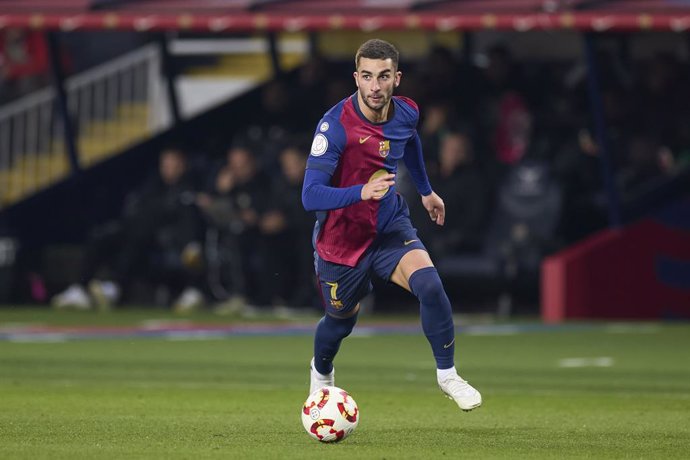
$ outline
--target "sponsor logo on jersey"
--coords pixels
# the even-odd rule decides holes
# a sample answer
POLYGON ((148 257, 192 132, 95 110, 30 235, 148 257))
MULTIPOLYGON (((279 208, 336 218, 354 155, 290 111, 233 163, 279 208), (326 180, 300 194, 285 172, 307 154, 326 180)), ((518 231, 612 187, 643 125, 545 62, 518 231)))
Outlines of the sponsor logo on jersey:
POLYGON ((359 143, 362 144, 366 142, 372 135, 371 135, 364 137, 360 137, 359 139, 359 143))
POLYGON ((324 132, 328 130, 329 128, 329 123, 324 121, 320 126, 319 128, 320 132, 324 132))

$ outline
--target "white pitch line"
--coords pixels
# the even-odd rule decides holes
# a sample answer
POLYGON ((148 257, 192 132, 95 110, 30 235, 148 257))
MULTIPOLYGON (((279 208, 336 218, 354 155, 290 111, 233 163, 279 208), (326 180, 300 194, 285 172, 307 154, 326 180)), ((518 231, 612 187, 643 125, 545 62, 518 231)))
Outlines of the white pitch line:
POLYGON ((190 330, 192 331, 168 331, 163 334, 164 338, 169 341, 193 341, 216 340, 224 339, 224 331, 208 331, 204 330, 196 331, 190 330))
POLYGON ((0 332, 5 333, 22 333, 28 329, 36 328, 44 326, 43 324, 35 323, 8 322, 0 324, 0 332))
POLYGON ((68 334, 58 333, 43 333, 39 334, 12 334, 7 337, 7 341, 17 343, 57 343, 66 342, 68 338, 68 334))
POLYGON ((648 324, 612 323, 606 327, 605 332, 613 334, 653 334, 657 333, 661 331, 661 327, 656 324, 648 324))
POLYGON ((564 358, 558 361, 558 367, 567 368, 598 367, 611 367, 614 363, 614 359, 611 357, 576 357, 572 358, 564 358))
POLYGON ((505 336, 516 335, 524 332, 519 326, 511 325, 489 325, 487 326, 467 326, 464 330, 462 328, 464 335, 473 336, 505 336))
POLYGON ((353 331, 350 336, 352 338, 370 338, 376 335, 375 331, 370 328, 363 327, 363 328, 353 330, 353 331))
POLYGON ((180 326, 184 326, 188 325, 193 324, 192 321, 184 319, 177 319, 173 320, 167 319, 152 319, 146 320, 140 322, 142 328, 146 330, 157 330, 171 327, 180 326))

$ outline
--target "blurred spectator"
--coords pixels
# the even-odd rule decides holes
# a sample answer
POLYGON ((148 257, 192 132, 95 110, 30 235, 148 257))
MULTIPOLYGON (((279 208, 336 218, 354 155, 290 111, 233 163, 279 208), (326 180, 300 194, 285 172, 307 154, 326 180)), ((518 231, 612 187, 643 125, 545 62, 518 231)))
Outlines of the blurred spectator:
POLYGON ((494 132, 499 114, 499 104, 506 92, 515 92, 519 94, 523 86, 521 73, 514 63, 509 48, 502 44, 495 44, 488 49, 484 61, 480 60, 478 64, 480 69, 475 82, 473 96, 475 100, 474 107, 476 111, 474 117, 477 121, 481 130, 487 133, 494 132))
POLYGON ((642 134, 637 134, 631 138, 628 144, 626 164, 621 168, 617 175, 618 184, 624 197, 639 192, 641 187, 653 185, 658 179, 670 176, 675 168, 675 161, 669 148, 663 145, 657 140, 650 136, 642 134))
POLYGON ((203 267, 201 253, 201 232, 200 221, 193 205, 194 190, 188 172, 186 156, 181 150, 170 148, 160 154, 158 173, 136 191, 129 195, 120 219, 94 230, 86 249, 86 259, 80 279, 51 300, 56 308, 74 308, 87 309, 96 306, 104 310, 119 301, 135 301, 132 291, 134 283, 144 280, 167 291, 177 297, 173 305, 176 310, 183 311, 198 307, 204 300, 199 288, 203 267))
POLYGON ((420 78, 423 83, 420 96, 421 96, 420 104, 423 106, 429 101, 446 99, 454 103, 458 100, 459 96, 458 73, 458 64, 451 50, 446 47, 439 45, 434 45, 430 50, 427 56, 420 66, 421 74, 420 78))
POLYGON ((9 28, 0 30, 0 102, 4 102, 13 98, 27 93, 41 87, 48 82, 49 70, 48 50, 42 31, 9 28))
POLYGON ((282 80, 273 80, 264 86, 261 93, 261 106, 260 115, 255 122, 270 129, 289 129, 295 121, 295 113, 292 109, 291 104, 291 95, 287 86, 282 80))
POLYGON ((319 119, 321 115, 330 106, 326 106, 324 89, 332 73, 331 64, 324 56, 311 56, 298 71, 296 77, 293 94, 294 99, 299 101, 300 116, 305 120, 305 123, 313 123, 313 120, 319 119))
POLYGON ((480 152, 491 152, 487 155, 478 157, 477 162, 487 173, 491 189, 495 188, 501 177, 511 165, 515 164, 525 154, 532 131, 532 115, 522 91, 523 87, 521 70, 515 65, 509 47, 499 43, 490 47, 484 56, 480 56, 477 60, 478 69, 471 84, 475 91, 467 92, 463 97, 473 110, 470 119, 474 124, 477 133, 476 146, 480 152))
POLYGON ((602 174, 600 160, 600 148, 592 136, 590 129, 582 128, 573 136, 566 143, 555 156, 553 169, 556 180, 561 184, 563 195, 563 210, 559 227, 559 233, 569 242, 575 241, 599 227, 603 226, 605 222, 604 217, 597 209, 597 196, 603 193, 601 180, 602 174))
POLYGON ((446 209, 446 223, 441 229, 428 224, 429 219, 419 219, 423 239, 429 242, 430 250, 439 257, 466 252, 476 252, 480 250, 484 239, 485 228, 489 206, 489 197, 481 170, 475 165, 472 141, 466 133, 451 131, 443 136, 439 153, 439 171, 431 180, 435 191, 444 197, 446 209))
POLYGON ((305 105, 306 101, 314 101, 313 88, 302 88, 289 85, 286 80, 274 80, 269 82, 262 88, 260 96, 260 106, 251 112, 246 120, 247 126, 241 142, 251 148, 253 153, 266 169, 276 164, 280 148, 291 133, 309 132, 313 128, 312 107, 305 105), (299 98, 304 95, 303 91, 311 92, 305 101, 299 98))
POLYGON ((421 125, 418 129, 423 148, 425 164, 429 175, 434 176, 438 173, 439 152, 442 139, 456 122, 452 105, 450 101, 443 99, 428 104, 424 109, 424 114, 421 125))
POLYGON ((266 286, 262 285, 263 266, 262 253, 258 250, 260 238, 259 226, 261 216, 268 207, 272 199, 272 178, 257 166, 254 152, 247 146, 233 146, 228 151, 226 161, 217 172, 214 186, 211 192, 198 195, 196 202, 210 223, 219 233, 219 250, 225 253, 226 268, 232 275, 228 287, 232 295, 257 304, 265 304, 266 286))
POLYGON ((493 150, 493 155, 488 155, 482 165, 488 179, 490 190, 495 191, 507 173, 519 163, 526 159, 545 160, 553 155, 548 136, 536 129, 533 115, 525 100, 518 93, 510 91, 504 94, 499 102, 497 116, 494 129, 491 133, 491 141, 490 146, 493 150))
POLYGON ((513 90, 519 90, 522 84, 520 74, 517 70, 510 51, 506 45, 498 43, 491 46, 487 52, 487 61, 483 72, 485 84, 484 92, 487 94, 499 95, 506 91, 513 90))
POLYGON ((273 194, 273 199, 261 217, 259 225, 262 239, 261 248, 264 252, 265 272, 263 279, 269 281, 265 287, 268 293, 266 297, 274 305, 286 305, 292 307, 301 307, 314 305, 317 293, 312 275, 313 259, 311 245, 311 231, 314 224, 313 217, 303 209, 301 197, 302 185, 309 144, 293 144, 283 149, 280 154, 281 174, 277 179, 273 194))
MULTIPOLYGON (((511 298, 515 288, 524 281, 536 287, 542 258, 560 247, 561 239, 557 231, 562 209, 562 193, 560 184, 556 181, 547 162, 541 159, 525 158, 511 168, 502 179, 497 192, 496 204, 486 238, 484 250, 499 262, 500 270, 509 295, 504 301, 511 298)), ((509 308, 509 302, 502 308, 509 308)))
POLYGON ((512 165, 518 162, 525 154, 529 146, 532 129, 532 117, 523 98, 517 92, 507 92, 498 101, 495 129, 492 135, 492 140, 497 162, 506 165, 512 165))
MULTIPOLYGON (((337 76, 333 76, 328 82, 325 89, 325 103, 327 107, 331 107, 335 105, 344 98, 343 95, 349 95, 355 92, 356 88, 354 81, 351 78, 347 79, 337 76)), ((312 124, 313 120, 311 120, 312 124)))
POLYGON ((639 126, 644 128, 649 133, 667 142, 673 143, 676 133, 674 129, 676 124, 676 117, 683 112, 687 112, 687 102, 690 97, 690 91, 682 78, 679 63, 672 55, 665 53, 659 53, 649 60, 643 68, 639 84, 635 91, 634 103, 636 111, 636 117, 639 121, 639 126))

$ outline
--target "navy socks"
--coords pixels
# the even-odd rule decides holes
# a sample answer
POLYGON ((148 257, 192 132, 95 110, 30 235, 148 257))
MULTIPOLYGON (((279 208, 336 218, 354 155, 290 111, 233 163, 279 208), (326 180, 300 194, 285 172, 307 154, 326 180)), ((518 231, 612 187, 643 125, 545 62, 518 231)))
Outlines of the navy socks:
POLYGON ((435 267, 426 267, 416 271, 410 276, 409 283, 410 288, 420 302, 420 309, 422 328, 431 346, 437 365, 437 369, 447 369, 454 366, 454 352, 455 340, 451 306, 442 284, 441 280, 435 267))
POLYGON ((314 344, 314 366, 317 371, 324 375, 329 374, 333 368, 332 362, 340 347, 341 341, 351 333, 357 320, 356 314, 351 317, 342 319, 333 317, 327 314, 319 322, 316 329, 314 344))

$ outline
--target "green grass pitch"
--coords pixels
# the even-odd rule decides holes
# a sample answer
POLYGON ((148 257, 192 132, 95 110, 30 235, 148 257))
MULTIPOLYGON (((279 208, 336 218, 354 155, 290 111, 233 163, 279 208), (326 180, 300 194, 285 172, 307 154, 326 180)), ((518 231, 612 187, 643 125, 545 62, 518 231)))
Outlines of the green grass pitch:
MULTIPOLYGON (((150 338, 132 338, 45 342, 28 340, 0 341, 0 459, 100 459, 107 458, 176 459, 232 458, 287 459, 593 458, 644 458, 665 459, 690 457, 690 324, 590 324, 556 329, 536 327, 524 330, 486 329, 482 334, 459 333, 456 354, 461 374, 483 393, 484 406, 465 414, 437 390, 431 352, 421 333, 348 337, 336 362, 336 384, 348 390, 359 404, 362 417, 356 432, 340 444, 319 444, 303 431, 299 413, 307 392, 311 339, 308 335, 233 337, 197 340, 150 338)), ((18 323, 65 324, 71 323, 136 324, 146 317, 166 316, 162 312, 98 315, 11 312, 0 310, 0 332, 18 323)), ((205 316, 191 321, 229 321, 205 316)))

